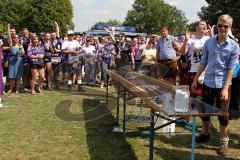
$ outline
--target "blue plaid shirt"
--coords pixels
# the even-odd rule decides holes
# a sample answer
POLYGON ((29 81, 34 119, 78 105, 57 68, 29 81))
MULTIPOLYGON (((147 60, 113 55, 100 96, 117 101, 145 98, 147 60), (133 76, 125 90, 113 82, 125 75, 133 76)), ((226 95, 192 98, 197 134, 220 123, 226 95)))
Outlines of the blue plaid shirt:
POLYGON ((203 50, 203 55, 201 60, 201 64, 205 66, 206 66, 204 81, 204 82, 208 87, 213 88, 223 88, 225 84, 227 76, 228 70, 230 69, 234 69, 237 63, 237 58, 240 52, 238 44, 233 40, 228 37, 226 41, 222 44, 218 44, 217 40, 217 36, 215 36, 206 41, 203 50))
POLYGON ((159 54, 158 56, 160 60, 164 60, 175 59, 176 57, 176 52, 174 48, 173 47, 173 43, 175 39, 174 36, 168 35, 168 37, 166 38, 160 38, 157 43, 157 50, 159 54))

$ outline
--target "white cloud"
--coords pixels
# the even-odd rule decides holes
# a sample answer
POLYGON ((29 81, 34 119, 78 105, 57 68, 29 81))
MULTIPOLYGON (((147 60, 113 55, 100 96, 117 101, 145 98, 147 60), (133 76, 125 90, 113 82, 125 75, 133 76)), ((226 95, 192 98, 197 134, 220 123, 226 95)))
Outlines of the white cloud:
MULTIPOLYGON (((73 5, 74 12, 74 16, 73 20, 75 24, 75 30, 78 31, 84 31, 91 27, 92 26, 97 22, 102 21, 107 21, 111 19, 115 19, 120 21, 124 21, 125 18, 129 9, 132 9, 132 5, 134 2, 134 0, 71 0, 73 5)), ((203 0, 164 0, 165 2, 175 6, 179 9, 183 11, 188 19, 192 22, 198 20, 197 12, 200 11, 201 6, 205 5, 206 7, 207 3, 203 0)))
POLYGON ((78 7, 81 6, 93 5, 95 2, 95 0, 71 0, 73 5, 78 7))
POLYGON ((207 4, 205 0, 165 0, 165 2, 171 5, 177 6, 176 7, 184 12, 186 17, 190 22, 194 22, 200 19, 199 18, 197 15, 197 12, 200 12, 202 6, 207 6, 207 4))
POLYGON ((120 0, 122 1, 116 0, 72 0, 73 7, 74 11, 74 16, 73 20, 75 24, 75 30, 78 31, 82 31, 86 30, 95 24, 96 22, 101 21, 107 21, 111 19, 115 19, 120 21, 124 20, 127 14, 127 11, 132 8, 132 3, 133 5, 134 0, 120 0))

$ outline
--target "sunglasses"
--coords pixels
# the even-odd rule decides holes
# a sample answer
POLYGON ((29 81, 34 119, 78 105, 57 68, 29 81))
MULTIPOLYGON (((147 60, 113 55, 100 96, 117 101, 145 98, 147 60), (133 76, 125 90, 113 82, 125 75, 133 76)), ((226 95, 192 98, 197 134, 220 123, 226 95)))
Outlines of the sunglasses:
POLYGON ((218 24, 217 27, 220 28, 220 29, 224 27, 226 30, 229 26, 228 25, 224 25, 218 24))
POLYGON ((18 37, 12 37, 16 39, 16 38, 20 38, 18 37))

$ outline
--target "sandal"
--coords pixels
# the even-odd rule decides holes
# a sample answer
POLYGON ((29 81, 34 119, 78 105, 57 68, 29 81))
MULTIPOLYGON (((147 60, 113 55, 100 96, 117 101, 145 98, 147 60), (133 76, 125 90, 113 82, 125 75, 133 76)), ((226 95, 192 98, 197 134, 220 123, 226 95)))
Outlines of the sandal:
POLYGON ((37 89, 36 92, 38 93, 42 93, 42 90, 41 89, 37 89))
POLYGON ((7 94, 13 93, 12 92, 12 90, 8 90, 7 94))
POLYGON ((36 95, 37 93, 34 91, 31 92, 32 95, 36 95))

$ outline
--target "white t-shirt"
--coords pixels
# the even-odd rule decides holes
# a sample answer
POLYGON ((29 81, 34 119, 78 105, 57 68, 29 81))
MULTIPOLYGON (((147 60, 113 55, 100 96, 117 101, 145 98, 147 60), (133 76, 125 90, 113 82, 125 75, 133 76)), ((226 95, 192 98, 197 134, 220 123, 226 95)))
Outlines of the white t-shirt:
POLYGON ((187 45, 188 46, 189 46, 188 50, 188 54, 190 57, 191 64, 189 72, 197 72, 201 61, 201 58, 203 53, 203 49, 204 43, 210 38, 207 36, 199 37, 195 35, 194 35, 188 40, 187 45))
MULTIPOLYGON (((72 51, 76 51, 80 49, 80 47, 81 47, 79 42, 75 40, 69 41, 70 40, 65 40, 62 45, 62 50, 72 51)), ((79 55, 76 55, 68 54, 68 63, 73 63, 73 61, 79 61, 79 55)))
POLYGON ((88 47, 84 45, 81 49, 82 50, 82 54, 83 58, 84 58, 88 61, 90 61, 96 57, 97 55, 96 54, 96 50, 95 46, 90 45, 89 47, 88 45, 88 47))

